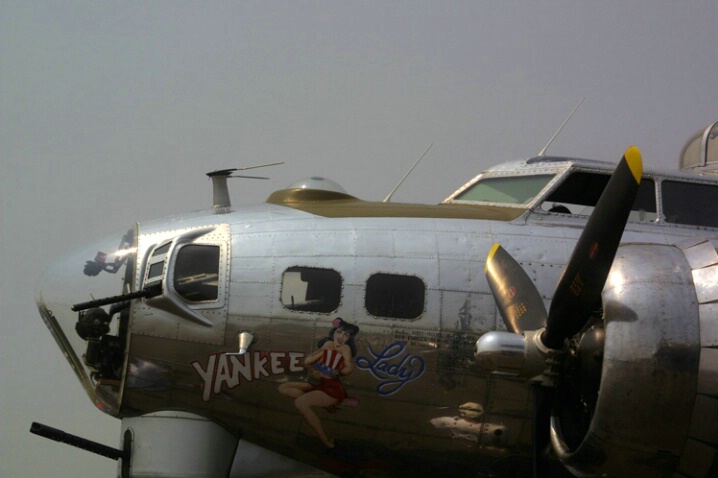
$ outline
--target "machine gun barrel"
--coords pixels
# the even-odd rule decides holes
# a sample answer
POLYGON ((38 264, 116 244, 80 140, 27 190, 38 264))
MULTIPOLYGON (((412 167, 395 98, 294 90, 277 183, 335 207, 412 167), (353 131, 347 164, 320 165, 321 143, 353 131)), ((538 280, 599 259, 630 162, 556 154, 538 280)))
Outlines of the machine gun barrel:
POLYGON ((75 304, 71 308, 72 311, 76 312, 102 306, 126 301, 139 298, 144 298, 153 297, 161 294, 162 290, 160 286, 151 286, 138 291, 111 297, 75 304))
POLYGON ((70 445, 99 455, 108 458, 115 460, 121 459, 126 460, 128 457, 128 450, 125 451, 117 449, 67 433, 61 430, 50 427, 41 423, 33 422, 30 429, 31 433, 56 441, 70 445))

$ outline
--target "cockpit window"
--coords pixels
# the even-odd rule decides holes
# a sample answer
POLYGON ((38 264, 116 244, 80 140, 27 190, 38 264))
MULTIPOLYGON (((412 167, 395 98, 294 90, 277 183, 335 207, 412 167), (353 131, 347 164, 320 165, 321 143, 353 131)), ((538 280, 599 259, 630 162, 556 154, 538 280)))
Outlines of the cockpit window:
POLYGON ((543 175, 516 176, 510 177, 489 177, 480 179, 477 183, 456 196, 453 200, 491 202, 496 203, 517 204, 524 205, 529 203, 548 183, 555 176, 550 174, 543 175))
POLYGON ((174 268, 174 289, 181 297, 190 302, 199 302, 214 301, 218 299, 220 246, 191 244, 184 246, 178 251, 174 268))
MULTIPOLYGON (((601 196, 611 176, 607 174, 602 174, 578 171, 571 174, 548 197, 540 206, 544 211, 563 214, 590 215, 601 196)), ((655 188, 654 180, 643 178, 641 183, 628 220, 642 222, 651 222, 656 220, 657 216, 655 188)))
POLYGON ((713 227, 718 227, 718 216, 713 208, 718 201, 718 187, 711 185, 667 180, 661 182, 665 220, 669 223, 713 227))

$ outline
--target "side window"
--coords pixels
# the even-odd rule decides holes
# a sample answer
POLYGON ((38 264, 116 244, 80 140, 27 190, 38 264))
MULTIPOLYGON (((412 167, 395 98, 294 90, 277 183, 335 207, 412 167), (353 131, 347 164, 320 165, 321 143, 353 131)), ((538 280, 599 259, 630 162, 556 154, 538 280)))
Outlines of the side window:
POLYGON ((290 310, 323 313, 330 313, 336 310, 339 306, 341 298, 342 279, 339 273, 330 269, 306 267, 291 267, 284 272, 282 278, 281 303, 290 310))
POLYGON ((413 276, 378 273, 371 276, 368 280, 366 286, 365 306, 369 314, 376 316, 403 319, 413 319, 418 317, 423 313, 424 307, 426 286, 420 278, 413 276))
MULTIPOLYGON (((574 172, 565 179, 548 197, 540 206, 544 211, 563 214, 590 215, 609 181, 611 175, 585 172, 574 172)), ((655 195, 655 184, 652 179, 642 178, 640 186, 629 217, 629 221, 650 222, 657 220, 657 213, 655 195)))
POLYGON ((144 287, 159 283, 163 277, 166 259, 167 259, 167 253, 171 247, 171 242, 157 247, 153 252, 147 263, 147 269, 144 283, 144 287))
POLYGON ((718 217, 715 213, 714 206, 718 201, 718 186, 665 180, 661 183, 662 191, 663 210, 666 222, 670 223, 700 226, 718 227, 718 217))
POLYGON ((218 300, 220 246, 191 244, 182 247, 177 253, 174 272, 174 289, 181 297, 190 302, 202 302, 218 300))

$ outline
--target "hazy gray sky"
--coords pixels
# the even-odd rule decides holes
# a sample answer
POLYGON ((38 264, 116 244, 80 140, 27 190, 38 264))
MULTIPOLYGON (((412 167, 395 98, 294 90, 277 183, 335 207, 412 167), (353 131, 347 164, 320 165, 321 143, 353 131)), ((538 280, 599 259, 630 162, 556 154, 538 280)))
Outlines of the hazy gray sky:
POLYGON ((495 163, 535 155, 582 96, 587 99, 548 152, 617 162, 628 144, 640 146, 647 168, 675 169, 681 148, 689 136, 718 119, 718 3, 714 1, 536 1, 186 2, 0 1, 0 187, 2 191, 0 362, 0 477, 114 477, 114 462, 28 434, 33 419, 116 447, 121 423, 94 410, 36 311, 33 295, 46 264, 71 248, 143 220, 211 205, 211 186, 203 174, 215 169, 284 161, 287 165, 269 170, 271 182, 231 182, 233 203, 262 202, 271 192, 310 174, 328 176, 362 199, 382 199, 431 142, 435 146, 393 200, 437 203, 482 169, 495 163))

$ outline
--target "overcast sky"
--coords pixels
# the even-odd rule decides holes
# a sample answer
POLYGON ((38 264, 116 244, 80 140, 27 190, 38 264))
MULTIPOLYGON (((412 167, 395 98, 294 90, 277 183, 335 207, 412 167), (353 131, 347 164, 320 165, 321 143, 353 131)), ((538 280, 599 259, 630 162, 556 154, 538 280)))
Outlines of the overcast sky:
POLYGON ((211 205, 211 186, 204 173, 216 169, 285 161, 286 165, 265 170, 273 180, 230 183, 234 205, 263 201, 272 192, 308 175, 325 175, 363 199, 382 199, 430 143, 434 147, 394 197, 395 201, 437 203, 487 166, 537 154, 581 97, 586 100, 548 152, 552 154, 617 161, 629 144, 640 146, 646 168, 675 169, 685 140, 718 118, 718 1, 535 1, 184 2, 0 1, 0 187, 2 191, 0 355, 0 477, 109 477, 115 474, 114 462, 28 434, 33 419, 116 447, 121 423, 95 410, 36 312, 33 295, 45 266, 67 250, 143 220, 211 205))

